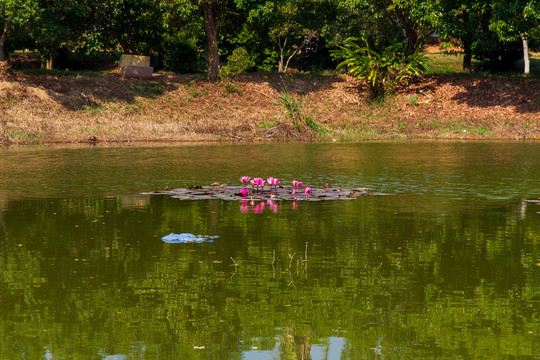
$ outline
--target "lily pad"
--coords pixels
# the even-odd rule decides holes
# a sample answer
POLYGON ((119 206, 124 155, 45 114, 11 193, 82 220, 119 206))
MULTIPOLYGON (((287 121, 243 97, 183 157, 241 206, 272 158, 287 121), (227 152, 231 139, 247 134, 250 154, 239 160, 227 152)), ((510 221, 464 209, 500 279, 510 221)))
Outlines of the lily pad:
POLYGON ((298 200, 311 201, 344 200, 353 200, 361 196, 370 196, 393 195, 391 194, 375 192, 368 188, 333 188, 329 187, 319 188, 313 188, 311 194, 307 194, 303 193, 302 189, 298 189, 293 193, 294 188, 291 186, 278 186, 276 190, 267 188, 263 191, 256 191, 248 187, 249 193, 245 197, 241 195, 242 186, 229 186, 224 184, 217 186, 213 184, 210 186, 194 186, 186 188, 178 188, 169 190, 148 192, 142 194, 159 195, 168 195, 183 200, 197 200, 218 199, 225 200, 282 201, 300 201, 298 200))

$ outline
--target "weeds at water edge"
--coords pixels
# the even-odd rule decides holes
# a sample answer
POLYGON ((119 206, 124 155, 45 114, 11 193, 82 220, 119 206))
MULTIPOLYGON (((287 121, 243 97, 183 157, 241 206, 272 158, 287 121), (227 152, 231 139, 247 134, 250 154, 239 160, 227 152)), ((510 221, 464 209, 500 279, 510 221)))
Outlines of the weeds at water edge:
POLYGON ((314 137, 328 132, 327 130, 315 121, 313 115, 307 114, 306 105, 307 96, 302 99, 292 96, 286 91, 282 91, 279 97, 274 100, 275 103, 282 106, 285 110, 285 120, 282 124, 291 126, 296 132, 295 137, 314 137))

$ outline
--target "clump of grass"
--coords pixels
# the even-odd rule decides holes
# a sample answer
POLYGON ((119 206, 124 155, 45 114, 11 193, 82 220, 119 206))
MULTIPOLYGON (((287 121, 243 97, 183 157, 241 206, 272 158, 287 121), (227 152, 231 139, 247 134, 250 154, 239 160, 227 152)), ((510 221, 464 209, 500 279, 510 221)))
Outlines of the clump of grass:
POLYGON ((288 123, 297 133, 297 137, 300 135, 311 137, 326 133, 327 133, 327 130, 319 124, 315 122, 312 115, 308 115, 306 108, 306 104, 307 96, 303 99, 292 96, 287 91, 282 91, 279 97, 274 102, 282 106, 285 110, 285 118, 288 123))
POLYGON ((47 140, 47 136, 43 135, 44 134, 28 132, 20 130, 15 130, 7 132, 8 136, 8 138, 10 138, 14 140, 19 140, 29 142, 38 142, 42 141, 47 140))
POLYGON ((156 83, 138 82, 134 82, 131 86, 131 91, 134 96, 151 97, 161 95, 164 93, 164 89, 165 83, 156 83))
POLYGON ((237 94, 242 94, 242 91, 239 86, 235 85, 232 81, 228 80, 224 82, 225 87, 228 92, 232 94, 236 93, 237 94))

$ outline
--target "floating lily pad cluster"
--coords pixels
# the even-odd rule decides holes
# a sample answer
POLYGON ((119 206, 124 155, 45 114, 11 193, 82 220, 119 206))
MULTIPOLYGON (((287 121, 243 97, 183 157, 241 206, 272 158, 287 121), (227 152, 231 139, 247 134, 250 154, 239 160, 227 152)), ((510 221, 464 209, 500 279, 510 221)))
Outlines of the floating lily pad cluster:
POLYGON ((363 187, 353 188, 347 188, 333 187, 327 184, 320 188, 314 188, 307 186, 303 186, 303 182, 293 180, 289 186, 281 185, 279 179, 270 177, 265 180, 261 178, 252 178, 244 176, 239 179, 243 186, 231 186, 227 184, 214 183, 209 186, 196 185, 185 188, 167 189, 145 194, 165 194, 183 200, 196 200, 219 199, 223 200, 284 201, 296 201, 300 200, 311 201, 334 200, 353 200, 360 196, 375 195, 391 195, 382 193, 374 192, 371 189, 363 187))

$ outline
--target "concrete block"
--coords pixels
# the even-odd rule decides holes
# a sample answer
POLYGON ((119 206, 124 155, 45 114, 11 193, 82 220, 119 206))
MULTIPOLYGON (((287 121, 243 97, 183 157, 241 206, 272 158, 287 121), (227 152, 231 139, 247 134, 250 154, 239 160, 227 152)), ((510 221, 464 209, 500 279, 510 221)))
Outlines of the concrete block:
POLYGON ((150 56, 134 55, 122 54, 120 59, 119 68, 121 68, 125 66, 137 66, 150 67, 150 56))
POLYGON ((152 78, 153 71, 153 67, 141 66, 124 66, 120 68, 120 73, 122 77, 127 78, 131 77, 144 78, 152 78))

